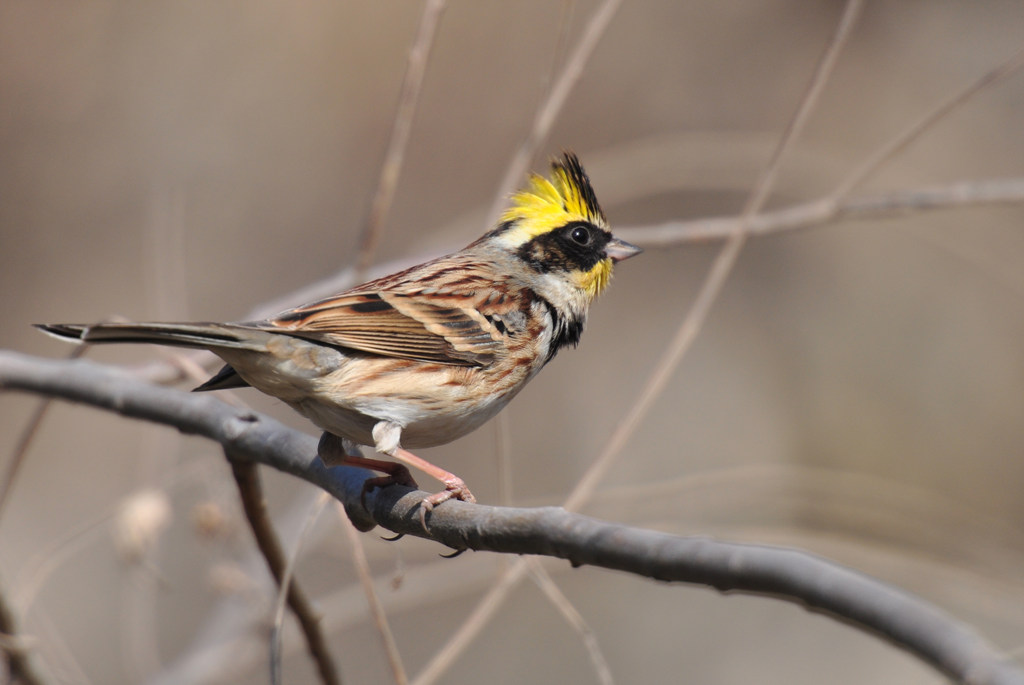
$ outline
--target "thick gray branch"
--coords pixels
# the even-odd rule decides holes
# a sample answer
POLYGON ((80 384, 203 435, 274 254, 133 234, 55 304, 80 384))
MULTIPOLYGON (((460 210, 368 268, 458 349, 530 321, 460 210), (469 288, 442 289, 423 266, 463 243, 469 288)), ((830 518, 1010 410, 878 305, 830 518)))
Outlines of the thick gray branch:
POLYGON ((484 506, 451 501, 437 508, 428 519, 430 535, 419 526, 418 503, 427 493, 394 486, 367 495, 368 514, 358 502, 366 471, 345 467, 326 468, 316 456, 316 440, 264 416, 230 407, 213 397, 148 385, 122 371, 84 361, 51 361, 0 350, 0 389, 19 390, 75 401, 167 425, 217 441, 237 457, 251 459, 308 480, 341 500, 356 524, 365 531, 377 524, 394 531, 434 539, 453 548, 551 556, 662 580, 708 585, 721 591, 765 595, 787 600, 869 631, 909 651, 960 682, 1024 685, 1024 671, 1003 657, 974 632, 934 606, 837 564, 794 550, 681 537, 604 522, 553 507, 528 509, 484 506))

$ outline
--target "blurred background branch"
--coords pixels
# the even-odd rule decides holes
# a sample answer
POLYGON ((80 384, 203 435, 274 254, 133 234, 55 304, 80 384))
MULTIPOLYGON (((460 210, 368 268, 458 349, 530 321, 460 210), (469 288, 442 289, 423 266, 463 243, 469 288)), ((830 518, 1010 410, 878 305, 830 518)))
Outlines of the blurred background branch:
POLYGON ((724 239, 741 228, 752 235, 764 235, 781 232, 819 227, 843 221, 901 215, 910 213, 976 206, 1024 203, 1024 177, 967 181, 938 186, 852 197, 838 202, 829 197, 776 210, 759 213, 746 220, 735 217, 708 218, 673 222, 652 226, 632 226, 619 229, 623 236, 646 247, 664 247, 699 241, 724 239))

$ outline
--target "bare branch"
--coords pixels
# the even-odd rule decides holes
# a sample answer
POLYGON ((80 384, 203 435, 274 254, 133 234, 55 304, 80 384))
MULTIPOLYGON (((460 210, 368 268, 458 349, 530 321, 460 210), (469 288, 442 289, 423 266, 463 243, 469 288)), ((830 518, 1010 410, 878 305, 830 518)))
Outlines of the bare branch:
MULTIPOLYGON (((285 603, 291 604, 291 588, 298 587, 294 583, 294 573, 303 544, 329 500, 329 495, 325 492, 320 492, 310 509, 296 538, 293 549, 287 560, 279 585, 271 633, 270 658, 271 681, 273 685, 282 685, 281 635, 283 631, 285 603)), ((324 678, 325 665, 329 673, 334 673, 334 669, 319 629, 320 614, 312 612, 308 615, 299 619, 312 618, 315 622, 315 633, 312 637, 316 639, 316 646, 310 639, 310 649, 324 678)), ((303 612, 312 607, 299 606, 303 612)), ((307 626, 303 625, 304 633, 307 626)))
POLYGON ((801 131, 827 80, 831 74, 839 53, 851 33, 862 4, 860 0, 849 0, 834 34, 822 57, 793 117, 766 167, 755 184, 737 225, 716 257, 694 301, 630 411, 618 426, 602 452, 570 494, 565 503, 566 509, 575 510, 587 501, 667 384, 673 372, 692 345, 718 295, 737 261, 748 235, 747 224, 760 211, 770 192, 781 160, 801 131))
MULTIPOLYGON (((24 461, 25 456, 50 408, 53 399, 45 398, 40 401, 28 420, 19 437, 0 482, 0 513, 1 515, 7 502, 17 475, 24 461)), ((76 346, 68 356, 69 360, 79 358, 89 347, 85 345, 76 346)))
POLYGON ((407 685, 408 679, 397 645, 389 625, 383 605, 375 589, 368 559, 362 539, 339 504, 338 508, 340 513, 341 525, 351 546, 353 561, 367 600, 370 612, 382 641, 396 685, 407 685))
POLYGON ((0 389, 27 391, 88 404, 125 415, 173 426, 184 432, 202 435, 220 443, 236 459, 263 463, 318 485, 342 501, 355 524, 363 531, 377 524, 399 533, 431 538, 456 549, 470 549, 519 554, 539 554, 668 581, 705 585, 722 591, 770 596, 797 604, 867 630, 912 653, 954 679, 966 682, 1024 685, 1024 671, 995 650, 975 632, 928 603, 834 563, 795 550, 681 537, 604 522, 553 507, 529 509, 485 506, 451 501, 431 512, 429 534, 419 525, 418 506, 427 493, 397 486, 376 490, 367 496, 368 513, 359 504, 362 482, 369 474, 364 470, 345 467, 326 468, 316 456, 316 440, 257 413, 235 409, 209 396, 191 394, 141 383, 129 374, 85 361, 50 361, 10 352, 0 352, 0 389))
POLYGON ((824 88, 833 72, 840 53, 851 35, 863 5, 863 0, 847 0, 840 20, 826 49, 816 66, 815 71, 793 116, 787 125, 771 158, 756 183, 744 207, 742 215, 744 222, 759 212, 767 199, 773 187, 784 156, 801 133, 817 103, 824 88))
POLYGON ((445 8, 446 0, 427 0, 424 5, 416 38, 410 50, 398 108, 393 124, 388 147, 382 167, 376 191, 371 204, 370 212, 360 238, 360 245, 355 268, 356 280, 363 280, 373 261, 382 230, 392 203, 411 131, 413 118, 418 101, 427 63, 441 14, 445 8))
POLYGON ((533 124, 527 136, 514 155, 499 186, 495 201, 488 214, 488 223, 495 223, 507 196, 523 176, 536 150, 547 136, 573 88, 581 76, 584 68, 599 40, 603 35, 622 0, 605 0, 593 13, 583 33, 534 118, 533 124))
POLYGON ((844 197, 853 189, 862 183, 883 164, 897 155, 925 132, 975 95, 1014 73, 1024 65, 1024 47, 1017 50, 1008 60, 987 72, 963 89, 955 93, 912 124, 900 134, 878 149, 834 189, 830 196, 834 201, 844 197))
MULTIPOLYGON (((286 590, 288 603, 296 617, 305 636, 310 653, 317 666, 322 681, 327 685, 340 685, 341 680, 330 654, 320 626, 320 617, 305 593, 290 576, 287 558, 267 513, 257 465, 254 461, 235 458, 232 450, 225 443, 225 452, 229 459, 246 515, 258 546, 279 588, 286 590)), ((279 676, 274 682, 280 682, 279 676)))
POLYGON ((18 632, 17 623, 12 609, 8 604, 6 594, 0 590, 0 635, 3 639, 0 648, 6 655, 7 667, 12 683, 22 683, 26 685, 44 685, 48 682, 40 673, 31 646, 25 643, 25 638, 18 632))
MULTIPOLYGON (((732 270, 747 239, 745 223, 759 212, 770 193, 783 156, 801 131, 834 67, 837 57, 851 32, 862 4, 861 0, 848 0, 839 23, 794 114, 769 161, 757 181, 744 208, 739 225, 719 252, 696 298, 645 385, 637 401, 619 424, 599 456, 593 461, 565 501, 565 509, 576 510, 586 502, 620 455, 627 441, 633 434, 669 381, 672 371, 680 362, 696 338, 711 307, 732 270)), ((434 678, 438 674, 442 657, 453 660, 457 644, 468 645, 472 635, 464 625, 427 667, 426 672, 434 678)), ((515 584, 510 578, 521 571, 517 565, 507 571, 485 601, 494 604, 500 603, 515 584)), ((528 140, 509 169, 504 184, 509 184, 512 173, 523 173, 532 140, 528 140)), ((482 601, 474 613, 473 618, 485 616, 486 610, 482 601)), ((542 130, 540 124, 545 113, 542 109, 534 133, 542 130)), ((548 104, 553 104, 555 96, 554 90, 548 104)), ((597 25, 596 14, 591 26, 597 25)), ((551 109, 552 118, 558 109, 551 109)), ((611 18, 612 7, 605 22, 611 18)))
POLYGON ((580 613, 576 609, 554 581, 536 557, 525 557, 523 561, 527 563, 532 579, 579 637, 587 651, 598 681, 603 685, 613 685, 614 681, 610 668, 598 643, 595 633, 580 613))
POLYGON ((502 573, 483 597, 478 601, 470 614, 463 621, 413 681, 413 685, 431 685, 439 680, 455 661, 499 610, 508 594, 526 575, 528 570, 526 560, 522 558, 516 560, 502 573))
POLYGON ((689 242, 727 238, 742 227, 750 235, 764 235, 810 228, 833 222, 902 215, 910 213, 977 206, 1024 203, 1024 177, 965 181, 938 186, 924 187, 900 191, 859 196, 837 202, 825 198, 759 214, 749 219, 744 227, 741 217, 721 217, 664 223, 659 225, 631 227, 616 229, 623 237, 647 247, 676 245, 689 242))

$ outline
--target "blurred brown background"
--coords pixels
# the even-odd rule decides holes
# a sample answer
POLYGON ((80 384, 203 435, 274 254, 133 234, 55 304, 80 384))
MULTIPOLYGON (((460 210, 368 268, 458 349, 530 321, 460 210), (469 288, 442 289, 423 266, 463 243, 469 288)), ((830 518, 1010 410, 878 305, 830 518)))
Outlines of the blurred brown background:
MULTIPOLYGON (((750 241, 703 332, 587 513, 640 526, 741 541, 793 545, 836 559, 933 600, 1009 651, 1024 648, 1024 208, 1003 205, 849 223, 750 241)), ((348 266, 374 189, 421 7, 418 3, 114 2, 56 3, 14 0, 0 4, 0 348, 54 356, 69 350, 28 327, 38 321, 90 321, 116 315, 138 319, 241 319, 260 304, 348 266)), ((266 682, 263 634, 272 601, 264 567, 253 554, 223 457, 207 442, 83 408, 60 405, 47 417, 0 522, 0 573, 58 682, 266 682), (142 491, 168 524, 134 560, 126 559, 116 513, 142 491)), ((719 3, 635 2, 618 9, 533 168, 564 147, 579 153, 615 226, 736 213, 796 106, 843 7, 839 2, 733 0, 719 3)), ((378 256, 380 264, 424 257, 477 238, 508 162, 596 3, 451 3, 441 20, 395 201, 378 256)), ((592 629, 617 682, 934 683, 942 679, 913 659, 864 634, 788 605, 553 563, 547 566, 592 629)), ((817 198, 920 116, 1014 53, 1024 36, 1024 4, 894 1, 869 3, 804 136, 786 160, 771 206, 817 198)), ((598 302, 579 350, 563 353, 507 410, 511 503, 557 504, 581 477, 632 403, 690 304, 717 247, 703 244, 655 250, 621 266, 608 293, 598 302)), ((389 544, 363 536, 407 669, 417 674, 490 586, 504 561, 486 553, 439 561, 439 546, 414 539, 389 544)), ((871 178, 864 192, 1023 174, 1024 73, 980 93, 871 178)), ((444 678, 447 683, 597 682, 581 640, 531 583, 525 583, 444 678)), ((387 682, 388 670, 333 510, 327 512, 306 547, 297 575, 324 610, 335 654, 349 683, 387 682)), ((502 500, 496 428, 492 424, 458 443, 425 454, 465 478, 484 503, 502 500)), ((271 505, 289 545, 316 492, 288 478, 266 473, 271 505)), ((9 455, 36 399, 0 394, 0 455, 9 455)), ((297 635, 288 632, 286 682, 305 682, 313 673, 297 635)), ((90 352, 96 360, 131 364, 162 357, 153 349, 109 348, 90 352)), ((298 427, 311 428, 279 404, 247 391, 243 399, 298 427)))

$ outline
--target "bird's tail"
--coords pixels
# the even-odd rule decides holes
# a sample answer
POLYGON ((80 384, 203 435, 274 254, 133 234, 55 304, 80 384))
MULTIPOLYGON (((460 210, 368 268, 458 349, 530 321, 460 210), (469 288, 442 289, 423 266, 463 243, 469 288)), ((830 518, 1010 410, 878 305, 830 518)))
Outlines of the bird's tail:
POLYGON ((98 323, 94 324, 36 324, 35 327, 59 339, 92 343, 146 343, 213 350, 222 349, 239 349, 258 350, 263 348, 263 336, 258 328, 239 325, 208 323, 98 323))

